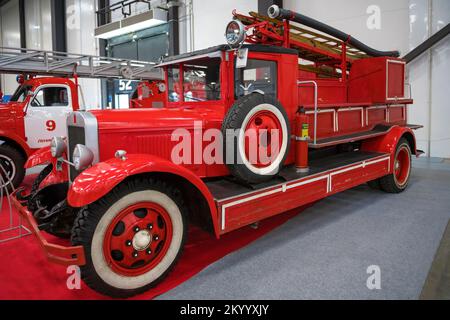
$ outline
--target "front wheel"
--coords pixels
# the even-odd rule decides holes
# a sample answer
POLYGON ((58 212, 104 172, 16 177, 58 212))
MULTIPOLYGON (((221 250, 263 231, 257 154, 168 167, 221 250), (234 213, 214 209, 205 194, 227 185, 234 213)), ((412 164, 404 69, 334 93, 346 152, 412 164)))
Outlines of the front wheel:
POLYGON ((379 180, 380 186, 382 190, 388 193, 400 193, 404 191, 407 187, 409 182, 411 171, 411 160, 412 156, 411 148, 408 142, 404 137, 399 142, 397 146, 394 161, 394 168, 393 173, 384 177, 379 180))
POLYGON ((81 210, 76 219, 72 234, 72 242, 74 246, 81 245, 85 248, 86 265, 81 267, 82 277, 86 284, 98 292, 113 297, 124 298, 145 292, 164 278, 176 263, 181 254, 187 236, 187 211, 178 190, 160 181, 151 179, 142 179, 125 182, 101 200, 81 210))
POLYGON ((24 179, 26 171, 24 167, 26 159, 22 153, 17 149, 6 144, 2 144, 4 145, 0 145, 0 175, 2 179, 0 179, 0 189, 3 189, 4 193, 7 191, 10 192, 15 188, 17 188, 20 186, 24 179))

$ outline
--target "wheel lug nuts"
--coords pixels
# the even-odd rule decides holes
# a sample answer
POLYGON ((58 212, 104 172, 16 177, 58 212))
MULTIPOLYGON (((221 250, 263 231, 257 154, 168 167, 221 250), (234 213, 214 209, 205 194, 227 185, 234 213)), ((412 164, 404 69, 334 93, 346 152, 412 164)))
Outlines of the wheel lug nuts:
POLYGON ((135 233, 139 232, 140 230, 140 228, 139 227, 135 227, 134 229, 135 233))
POLYGON ((132 241, 128 240, 127 242, 126 240, 126 246, 130 247, 131 245, 132 247, 132 241))
POLYGON ((147 228, 150 230, 154 229, 153 228, 153 225, 152 224, 148 224, 147 228))
POLYGON ((155 241, 159 241, 159 236, 155 236, 154 239, 155 241))
POLYGON ((134 252, 132 256, 134 257, 132 258, 137 258, 138 257, 138 253, 136 252, 134 252))
POLYGON ((152 252, 149 248, 147 251, 148 256, 149 255, 153 254, 152 253, 152 252))

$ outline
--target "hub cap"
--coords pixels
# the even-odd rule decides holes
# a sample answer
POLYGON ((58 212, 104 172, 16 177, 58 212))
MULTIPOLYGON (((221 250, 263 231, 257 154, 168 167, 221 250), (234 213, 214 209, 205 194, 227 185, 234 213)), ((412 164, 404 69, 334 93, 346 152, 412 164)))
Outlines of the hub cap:
POLYGON ((8 157, 4 155, 0 155, 0 177, 1 175, 0 183, 0 187, 2 188, 10 184, 12 180, 13 180, 16 173, 16 168, 14 162, 8 157))
POLYGON ((274 159, 279 155, 283 140, 283 133, 281 124, 276 115, 268 111, 260 111, 253 116, 248 123, 245 131, 248 135, 245 142, 245 154, 248 161, 257 168, 262 168, 269 167, 273 162, 267 159, 274 159), (279 141, 277 147, 272 151, 272 134, 273 130, 277 130, 278 132, 279 141), (256 150, 256 154, 251 154, 255 152, 256 150))
POLYGON ((397 183, 399 186, 403 186, 407 183, 410 173, 410 164, 411 166, 410 156, 408 148, 404 146, 404 147, 401 148, 397 154, 395 161, 394 168, 394 173, 395 179, 397 183))
POLYGON ((152 237, 151 233, 145 230, 138 232, 133 238, 132 244, 135 250, 140 251, 142 251, 148 248, 152 241, 152 237))
POLYGON ((139 276, 148 272, 158 265, 166 254, 172 240, 173 226, 168 212, 164 208, 154 203, 146 202, 136 204, 125 209, 120 212, 108 227, 104 239, 103 250, 104 256, 109 266, 117 273, 127 276, 139 276))

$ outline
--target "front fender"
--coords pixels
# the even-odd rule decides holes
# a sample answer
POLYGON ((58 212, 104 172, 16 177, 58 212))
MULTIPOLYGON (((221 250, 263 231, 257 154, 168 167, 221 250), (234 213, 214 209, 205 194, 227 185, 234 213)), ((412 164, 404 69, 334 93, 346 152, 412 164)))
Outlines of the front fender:
POLYGON ((102 198, 123 181, 129 177, 145 173, 166 173, 173 174, 185 179, 197 188, 204 197, 208 204, 216 233, 218 235, 217 212, 214 199, 209 190, 202 180, 188 169, 156 156, 148 155, 127 155, 127 160, 113 159, 99 163, 84 171, 77 177, 69 189, 68 196, 68 203, 71 207, 80 208, 88 205, 102 198))
POLYGON ((25 168, 28 169, 32 168, 36 166, 48 164, 52 163, 53 159, 50 149, 50 146, 47 146, 38 150, 33 154, 29 157, 25 165, 25 168))

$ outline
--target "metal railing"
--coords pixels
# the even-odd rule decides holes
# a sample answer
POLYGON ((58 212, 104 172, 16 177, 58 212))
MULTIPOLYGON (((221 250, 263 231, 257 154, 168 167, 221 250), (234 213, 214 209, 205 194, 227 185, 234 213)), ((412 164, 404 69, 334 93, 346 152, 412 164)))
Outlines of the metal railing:
POLYGON ((142 80, 162 80, 162 71, 154 67, 156 63, 151 62, 87 55, 51 51, 5 47, 0 47, 0 73, 21 74, 32 74, 56 76, 72 76, 76 75, 83 78, 104 78, 119 79, 142 80))
POLYGON ((31 231, 23 225, 22 217, 19 214, 18 220, 14 220, 14 214, 10 197, 15 191, 14 187, 12 184, 12 179, 10 179, 8 174, 5 168, 4 168, 0 162, 0 222, 4 223, 5 220, 8 225, 3 227, 0 223, 0 243, 4 243, 13 240, 18 239, 31 234, 31 231), (4 220, 1 215, 8 214, 8 218, 4 220), (5 201, 7 205, 7 210, 4 211, 3 208, 5 201))
POLYGON ((109 22, 112 13, 117 11, 121 11, 123 18, 127 18, 133 14, 132 7, 138 4, 147 4, 148 10, 152 10, 151 0, 123 0, 125 1, 120 1, 108 6, 99 9, 96 13, 97 17, 98 25, 99 26, 103 25, 109 22))
POLYGON ((317 145, 317 134, 318 114, 318 85, 316 81, 315 81, 309 80, 311 81, 298 81, 297 84, 299 86, 305 84, 309 84, 314 85, 314 133, 313 144, 316 145, 317 145))

